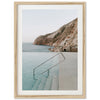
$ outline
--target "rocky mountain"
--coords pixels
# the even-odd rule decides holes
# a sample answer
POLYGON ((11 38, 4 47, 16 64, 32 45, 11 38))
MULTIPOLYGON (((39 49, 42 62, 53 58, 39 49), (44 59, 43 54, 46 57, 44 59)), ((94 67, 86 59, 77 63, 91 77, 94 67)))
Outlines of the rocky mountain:
POLYGON ((61 28, 56 31, 55 32, 40 36, 35 40, 33 44, 38 45, 45 45, 52 46, 55 48, 51 49, 52 48, 48 49, 51 51, 58 52, 77 52, 78 48, 78 38, 77 40, 78 36, 77 38, 78 33, 77 24, 78 20, 77 18, 67 24, 63 25, 61 28))

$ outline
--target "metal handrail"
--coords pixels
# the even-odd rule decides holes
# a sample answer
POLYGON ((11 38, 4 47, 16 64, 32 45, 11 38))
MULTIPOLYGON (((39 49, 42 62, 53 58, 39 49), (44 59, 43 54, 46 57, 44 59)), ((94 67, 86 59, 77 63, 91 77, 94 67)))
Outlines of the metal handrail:
POLYGON ((49 68, 45 71, 39 74, 39 75, 44 73, 48 71, 48 77, 49 75, 49 70, 50 70, 60 63, 64 61, 65 59, 65 57, 61 52, 57 54, 45 61, 39 65, 37 67, 33 68, 33 79, 34 79, 38 80, 35 78, 35 70, 46 62, 58 55, 61 54, 62 55, 64 59, 58 63, 49 68))
POLYGON ((53 58, 59 54, 61 53, 59 53, 50 58, 45 61, 36 67, 32 69, 36 69, 43 64, 53 58))

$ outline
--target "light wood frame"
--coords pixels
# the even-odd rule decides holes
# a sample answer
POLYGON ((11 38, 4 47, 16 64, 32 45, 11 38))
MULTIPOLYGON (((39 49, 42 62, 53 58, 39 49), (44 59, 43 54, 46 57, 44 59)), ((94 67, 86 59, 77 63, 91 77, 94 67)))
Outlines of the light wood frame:
POLYGON ((86 2, 14 2, 14 60, 15 58, 14 63, 14 67, 15 65, 14 72, 14 97, 17 98, 86 98, 86 58, 85 60, 86 53, 85 49, 86 49, 85 37, 85 33, 86 29, 85 30, 86 25, 85 20, 86 22, 85 14, 86 14, 85 10, 86 12, 86 2), (69 4, 74 5, 82 5, 83 7, 83 95, 18 95, 17 92, 17 84, 18 86, 17 81, 17 74, 18 76, 17 69, 17 47, 18 49, 17 44, 17 28, 18 22, 16 21, 18 21, 17 17, 18 15, 17 11, 18 5, 71 5, 69 4))

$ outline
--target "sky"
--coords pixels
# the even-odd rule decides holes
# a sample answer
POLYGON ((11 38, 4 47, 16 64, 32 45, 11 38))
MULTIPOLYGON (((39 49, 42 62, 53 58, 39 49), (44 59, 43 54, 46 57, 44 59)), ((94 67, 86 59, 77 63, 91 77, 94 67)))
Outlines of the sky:
POLYGON ((53 32, 57 30, 62 26, 65 24, 66 24, 76 18, 77 18, 78 14, 77 15, 77 10, 68 10, 60 9, 62 10, 53 9, 55 10, 51 9, 52 10, 48 9, 34 9, 30 10, 23 10, 22 13, 22 42, 34 42, 34 41, 38 36, 47 34, 53 32))

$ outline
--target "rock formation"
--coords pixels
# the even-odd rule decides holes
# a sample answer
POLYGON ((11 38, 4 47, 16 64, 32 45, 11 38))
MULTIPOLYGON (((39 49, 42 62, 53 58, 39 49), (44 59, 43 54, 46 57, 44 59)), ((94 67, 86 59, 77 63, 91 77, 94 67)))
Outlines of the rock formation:
POLYGON ((38 45, 46 45, 55 47, 52 49, 51 48, 49 49, 50 51, 59 52, 77 52, 78 48, 78 42, 77 44, 78 40, 77 38, 78 38, 77 34, 78 34, 77 24, 78 20, 77 18, 67 24, 63 25, 61 28, 56 31, 55 32, 40 36, 35 40, 33 44, 38 45))

